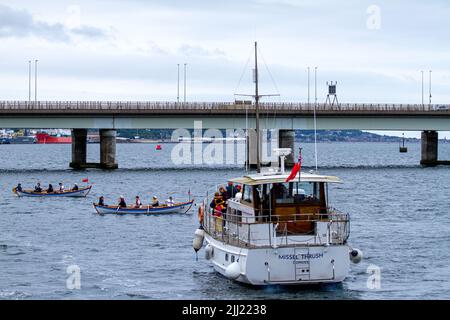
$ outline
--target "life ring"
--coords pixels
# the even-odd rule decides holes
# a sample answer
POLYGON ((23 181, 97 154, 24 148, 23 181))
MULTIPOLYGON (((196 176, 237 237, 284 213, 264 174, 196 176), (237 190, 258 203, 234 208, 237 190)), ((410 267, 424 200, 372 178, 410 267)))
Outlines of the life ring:
POLYGON ((198 212, 198 218, 199 222, 202 226, 203 222, 204 216, 204 209, 202 204, 200 207, 199 205, 198 212))

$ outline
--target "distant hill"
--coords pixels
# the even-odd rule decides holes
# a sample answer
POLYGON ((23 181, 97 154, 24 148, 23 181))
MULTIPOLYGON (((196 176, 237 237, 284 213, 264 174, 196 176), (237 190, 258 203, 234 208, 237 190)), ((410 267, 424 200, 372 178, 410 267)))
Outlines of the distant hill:
MULTIPOLYGON (((317 130, 317 141, 324 142, 397 142, 401 140, 400 137, 384 135, 380 135, 372 133, 359 130, 317 130)), ((296 130, 296 140, 306 142, 314 142, 314 130, 296 130)), ((420 139, 412 138, 408 138, 404 141, 417 141, 420 139)))
MULTIPOLYGON (((401 138, 393 136, 380 135, 359 130, 317 130, 317 141, 322 142, 398 142, 401 138)), ((171 129, 142 129, 138 130, 122 129, 118 131, 118 136, 126 138, 133 138, 137 136, 142 139, 165 140, 165 141, 170 140, 173 130, 171 129)), ((314 142, 314 130, 296 130, 295 136, 297 141, 308 142, 314 142)), ((413 138, 409 138, 405 141, 418 141, 418 139, 413 138)))

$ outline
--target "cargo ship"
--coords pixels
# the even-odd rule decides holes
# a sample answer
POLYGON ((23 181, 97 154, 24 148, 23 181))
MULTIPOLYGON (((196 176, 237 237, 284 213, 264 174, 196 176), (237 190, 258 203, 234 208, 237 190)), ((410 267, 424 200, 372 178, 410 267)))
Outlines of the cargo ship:
POLYGON ((73 141, 70 135, 53 134, 43 133, 37 133, 35 137, 36 137, 36 143, 41 144, 69 144, 73 141))

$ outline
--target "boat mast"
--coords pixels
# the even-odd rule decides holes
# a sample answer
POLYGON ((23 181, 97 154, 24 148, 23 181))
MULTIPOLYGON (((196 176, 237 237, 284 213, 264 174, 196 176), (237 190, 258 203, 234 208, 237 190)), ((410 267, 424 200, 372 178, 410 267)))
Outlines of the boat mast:
POLYGON ((258 72, 257 51, 257 43, 255 40, 255 102, 256 124, 256 151, 257 173, 261 173, 260 154, 260 136, 259 117, 259 98, 260 98, 258 90, 258 72))

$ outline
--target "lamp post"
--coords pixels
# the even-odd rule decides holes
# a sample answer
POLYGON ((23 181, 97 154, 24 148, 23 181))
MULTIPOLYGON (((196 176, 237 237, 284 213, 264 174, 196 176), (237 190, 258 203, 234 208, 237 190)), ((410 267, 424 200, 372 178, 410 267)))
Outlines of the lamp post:
POLYGON ((429 106, 431 107, 432 100, 431 85, 432 77, 431 79, 432 70, 429 70, 429 106))
POLYGON ((308 96, 307 94, 308 109, 310 106, 310 68, 308 65, 307 70, 307 75, 308 79, 307 84, 308 82, 308 96))
POLYGON ((36 58, 35 63, 35 104, 37 104, 37 64, 38 60, 36 58))
POLYGON ((187 63, 184 63, 184 103, 186 103, 186 71, 187 63))
POLYGON ((317 105, 317 71, 318 67, 315 67, 315 105, 317 105))
POLYGON ((424 71, 421 71, 422 77, 422 107, 424 107, 424 71))
POLYGON ((29 60, 29 76, 28 83, 29 84, 28 88, 29 86, 28 90, 29 88, 28 103, 30 106, 31 102, 31 71, 32 65, 31 67, 32 62, 33 61, 29 60))
POLYGON ((180 96, 179 94, 180 88, 180 64, 177 64, 177 101, 179 104, 179 100, 180 96))

